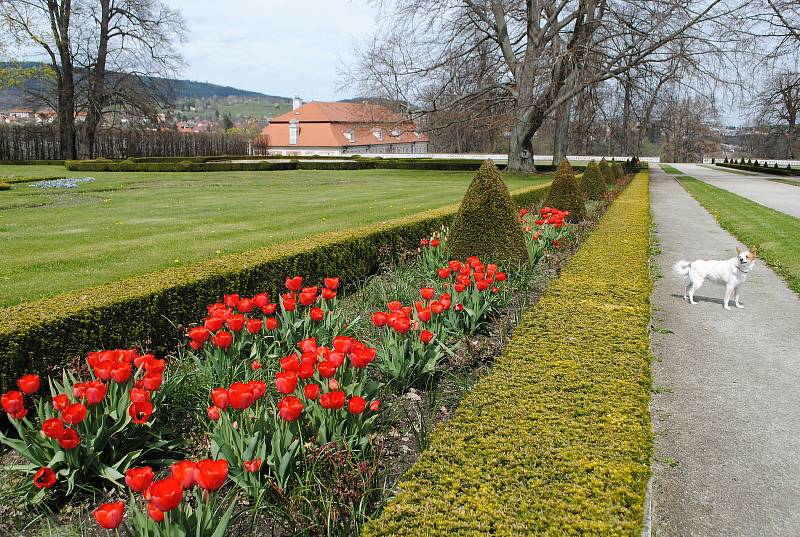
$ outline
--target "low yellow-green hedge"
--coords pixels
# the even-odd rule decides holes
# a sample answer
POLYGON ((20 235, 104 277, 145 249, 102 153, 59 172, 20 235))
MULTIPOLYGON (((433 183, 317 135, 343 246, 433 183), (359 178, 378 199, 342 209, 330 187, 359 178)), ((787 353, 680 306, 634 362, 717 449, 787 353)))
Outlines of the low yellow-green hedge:
MULTIPOLYGON (((340 276, 346 282, 357 282, 378 271, 387 254, 396 257, 418 244, 419 239, 449 221, 457 210, 456 204, 407 217, 341 232, 331 232, 306 239, 214 259, 183 267, 178 267, 20 305, 0 309, 0 390, 12 384, 21 372, 44 372, 61 366, 72 357, 83 355, 93 350, 139 344, 151 349, 162 350, 173 345, 180 336, 172 324, 187 324, 201 319, 207 305, 220 300, 223 294, 235 292, 247 295, 263 291, 274 293, 281 289, 286 276, 299 274, 313 282, 330 275, 340 276)), ((513 197, 518 207, 529 207, 540 202, 549 190, 549 184, 517 190, 513 197)))
POLYGON ((649 202, 647 172, 640 172, 610 208, 585 243, 536 306, 525 314, 501 357, 462 402, 452 420, 434 430, 430 446, 403 479, 397 495, 364 531, 364 536, 493 535, 640 535, 652 447, 652 435, 648 410, 650 386, 648 319, 651 284, 648 273, 649 202))

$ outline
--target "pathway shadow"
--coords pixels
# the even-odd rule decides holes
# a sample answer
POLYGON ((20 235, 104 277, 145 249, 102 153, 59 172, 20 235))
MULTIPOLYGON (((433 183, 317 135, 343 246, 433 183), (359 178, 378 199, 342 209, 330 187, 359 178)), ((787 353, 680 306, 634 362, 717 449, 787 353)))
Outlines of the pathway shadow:
MULTIPOLYGON (((698 302, 705 302, 712 303, 720 305, 723 305, 723 298, 713 298, 699 295, 695 294, 694 299, 698 302)), ((683 300, 683 294, 670 294, 674 297, 679 298, 683 300)))

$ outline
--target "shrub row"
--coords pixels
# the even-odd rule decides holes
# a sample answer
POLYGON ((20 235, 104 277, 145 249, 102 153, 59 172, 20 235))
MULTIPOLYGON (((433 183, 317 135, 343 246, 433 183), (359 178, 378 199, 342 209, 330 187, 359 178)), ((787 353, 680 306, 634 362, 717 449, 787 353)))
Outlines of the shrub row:
MULTIPOLYGON (((331 232, 299 241, 241 253, 131 278, 97 287, 0 309, 0 388, 5 387, 24 371, 47 373, 74 357, 102 348, 115 348, 138 344, 150 349, 163 350, 174 345, 179 335, 172 323, 185 325, 202 317, 207 304, 218 301, 224 294, 234 292, 249 295, 264 291, 275 293, 280 290, 286 274, 302 274, 311 281, 321 280, 324 276, 337 275, 347 282, 355 282, 377 272, 387 255, 396 258, 417 245, 420 238, 448 223, 458 208, 453 205, 384 223, 379 223, 342 232, 331 232)), ((518 190, 514 195, 514 201, 519 207, 537 205, 550 189, 545 185, 518 190)))
POLYGON ((649 202, 647 172, 640 172, 614 203, 558 279, 552 283, 537 306, 525 313, 512 339, 491 370, 465 398, 451 420, 434 431, 429 446, 401 483, 398 494, 366 529, 363 536, 396 535, 640 535, 652 448, 652 437, 649 415, 650 383, 648 322, 650 317, 648 259, 649 202))
POLYGON ((65 161, 63 160, 0 160, 0 165, 64 165, 65 161))
MULTIPOLYGON (((425 158, 415 159, 377 158, 341 159, 336 161, 298 160, 294 156, 290 162, 276 162, 266 159, 255 162, 235 162, 212 160, 206 157, 198 157, 197 160, 185 159, 177 161, 172 160, 136 159, 121 161, 100 160, 74 161, 66 161, 66 168, 72 171, 133 172, 211 172, 234 171, 269 171, 302 169, 307 170, 352 170, 375 169, 404 169, 462 171, 476 171, 480 166, 482 161, 467 159, 437 159, 425 158)), ((536 168, 541 172, 554 171, 554 166, 542 165, 536 168)), ((497 164, 499 169, 505 168, 505 164, 497 164)), ((229 158, 249 158, 247 157, 225 157, 229 158)))
POLYGON ((15 177, 0 177, 0 181, 5 183, 12 184, 16 184, 34 182, 62 179, 66 176, 64 175, 57 175, 53 176, 39 176, 21 177, 23 176, 15 177))
POLYGON ((721 163, 716 163, 716 166, 746 171, 750 171, 775 175, 790 176, 796 176, 800 175, 800 169, 794 169, 790 167, 780 168, 782 167, 766 167, 756 164, 721 163))

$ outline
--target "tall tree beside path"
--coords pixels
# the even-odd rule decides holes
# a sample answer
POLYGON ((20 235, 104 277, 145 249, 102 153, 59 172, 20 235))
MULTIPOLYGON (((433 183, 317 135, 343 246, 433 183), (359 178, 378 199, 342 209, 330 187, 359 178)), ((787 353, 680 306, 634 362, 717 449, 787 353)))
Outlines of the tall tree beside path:
POLYGON ((532 138, 549 116, 588 87, 616 77, 646 62, 662 62, 674 55, 672 44, 679 40, 684 50, 699 52, 706 49, 723 26, 720 22, 739 10, 743 4, 712 0, 702 2, 631 0, 373 0, 380 6, 383 17, 375 36, 359 53, 350 74, 370 94, 378 93, 397 102, 424 104, 425 112, 470 108, 473 118, 484 116, 498 106, 504 108, 510 132, 509 170, 534 171, 532 138), (468 80, 464 72, 475 73, 468 80))

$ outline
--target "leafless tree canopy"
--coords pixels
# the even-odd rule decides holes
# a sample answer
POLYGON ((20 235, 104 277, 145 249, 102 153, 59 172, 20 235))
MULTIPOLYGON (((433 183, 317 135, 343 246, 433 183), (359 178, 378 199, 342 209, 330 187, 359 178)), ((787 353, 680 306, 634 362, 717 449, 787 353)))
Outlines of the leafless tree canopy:
POLYGON ((352 74, 365 92, 419 105, 427 114, 454 111, 474 118, 504 117, 509 133, 509 169, 531 170, 532 137, 550 116, 568 113, 571 101, 587 89, 612 79, 620 82, 630 94, 644 72, 656 73, 656 79, 674 69, 675 60, 723 52, 723 44, 736 37, 730 25, 743 3, 718 0, 695 2, 676 0, 647 1, 559 0, 409 0, 401 2, 380 1, 384 21, 372 40, 362 47, 352 74))
POLYGON ((94 157, 96 132, 106 114, 132 112, 156 119, 159 105, 163 100, 163 89, 153 86, 152 77, 173 75, 182 65, 181 58, 174 45, 183 38, 184 22, 181 14, 160 0, 4 0, 0 5, 0 14, 10 35, 20 46, 37 46, 45 55, 55 75, 55 87, 52 94, 44 93, 41 98, 50 100, 59 117, 60 145, 64 158, 74 158, 79 154, 85 157, 94 157), (75 115, 85 112, 85 119, 78 132, 75 125, 75 115))

